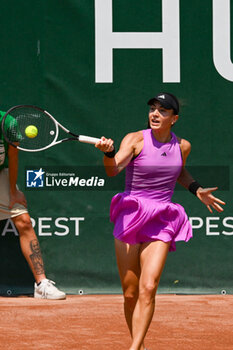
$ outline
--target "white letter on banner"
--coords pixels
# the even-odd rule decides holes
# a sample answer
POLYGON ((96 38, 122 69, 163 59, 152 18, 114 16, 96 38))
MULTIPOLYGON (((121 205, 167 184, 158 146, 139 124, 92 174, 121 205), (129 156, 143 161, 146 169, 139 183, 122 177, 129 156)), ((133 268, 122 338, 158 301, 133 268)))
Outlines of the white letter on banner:
POLYGON ((2 232, 2 236, 4 236, 7 234, 5 233, 12 232, 13 232, 15 236, 18 236, 19 235, 17 230, 15 226, 11 220, 12 219, 8 219, 6 222, 5 226, 2 232))
POLYGON ((52 227, 49 225, 44 225, 43 221, 52 221, 52 218, 50 217, 39 217, 38 220, 38 235, 41 236, 52 236, 52 233, 50 232, 43 232, 43 229, 49 229, 52 227))
POLYGON ((210 229, 213 228, 218 228, 218 224, 214 224, 210 222, 216 220, 217 220, 217 221, 221 219, 218 217, 206 217, 206 235, 209 236, 216 236, 220 235, 220 233, 216 231, 215 232, 211 232, 210 229))
MULTIPOLYGON (((223 220, 223 226, 226 227, 233 229, 233 224, 229 224, 228 221, 230 221, 228 220, 233 221, 233 217, 225 217, 223 220)), ((222 234, 227 235, 233 235, 233 231, 227 232, 229 231, 222 231, 222 234)))
POLYGON ((79 223, 80 221, 84 221, 86 219, 83 217, 70 217, 70 221, 75 221, 75 236, 79 236, 79 223))
POLYGON ((189 217, 189 220, 192 227, 192 229, 198 229, 202 227, 203 225, 203 219, 199 217, 189 217), (196 224, 194 224, 195 221, 199 222, 196 224))
POLYGON ((217 70, 221 76, 230 81, 233 81, 233 65, 231 59, 231 47, 230 40, 231 42, 230 35, 231 30, 230 11, 230 0, 213 0, 213 56, 214 64, 217 70))
POLYGON ((57 227, 65 230, 61 232, 57 231, 55 231, 54 234, 58 236, 64 236, 68 234, 69 234, 69 227, 66 225, 64 225, 60 224, 60 221, 64 221, 67 222, 68 220, 68 218, 64 217, 58 217, 55 221, 56 228, 57 227))
POLYGON ((163 49, 163 82, 180 82, 180 33, 179 29, 180 25, 179 14, 179 0, 162 0, 162 32, 112 32, 113 21, 112 20, 112 0, 95 0, 95 56, 96 78, 97 83, 113 83, 113 49, 163 49))

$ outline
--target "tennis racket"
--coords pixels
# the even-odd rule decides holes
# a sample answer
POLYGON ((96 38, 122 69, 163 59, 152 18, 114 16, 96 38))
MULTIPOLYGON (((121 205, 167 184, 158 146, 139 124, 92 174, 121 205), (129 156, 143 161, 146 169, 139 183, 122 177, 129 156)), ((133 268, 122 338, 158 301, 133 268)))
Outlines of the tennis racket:
POLYGON ((79 141, 85 143, 93 144, 97 143, 101 139, 82 135, 78 135, 71 132, 57 121, 51 114, 39 107, 30 105, 19 105, 11 108, 4 114, 2 121, 2 132, 5 139, 8 143, 22 151, 35 152, 45 150, 60 143, 68 141, 79 141), (70 136, 59 140, 58 138, 60 130, 62 130, 70 136))

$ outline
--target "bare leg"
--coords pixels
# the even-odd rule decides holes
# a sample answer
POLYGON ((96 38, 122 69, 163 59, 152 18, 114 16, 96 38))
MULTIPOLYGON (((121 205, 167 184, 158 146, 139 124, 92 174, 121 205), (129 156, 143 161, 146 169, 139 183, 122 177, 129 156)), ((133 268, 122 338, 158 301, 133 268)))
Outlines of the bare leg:
POLYGON ((34 276, 36 282, 39 283, 42 279, 46 278, 44 269, 44 265, 42 257, 38 240, 34 230, 32 226, 29 214, 25 213, 25 214, 20 215, 13 218, 12 219, 19 233, 21 250, 31 269, 34 276))
POLYGON ((159 283, 160 278, 164 267, 168 252, 169 251, 170 243, 165 243, 161 241, 154 241, 156 242, 146 243, 142 244, 141 249, 141 255, 140 259, 141 263, 141 274, 139 284, 139 297, 134 311, 133 318, 133 340, 131 345, 130 350, 141 350, 141 344, 142 344, 152 319, 154 313, 155 301, 155 296, 159 283))
MULTIPOLYGON (((132 337, 132 320, 133 314, 138 298, 139 287, 140 267, 140 263, 139 259, 140 255, 140 244, 134 245, 130 245, 126 243, 120 241, 116 239, 115 242, 115 248, 118 267, 120 277, 121 281, 124 298, 124 310, 125 318, 131 335, 132 337)), ((144 346, 142 343, 140 350, 144 350, 144 346)))

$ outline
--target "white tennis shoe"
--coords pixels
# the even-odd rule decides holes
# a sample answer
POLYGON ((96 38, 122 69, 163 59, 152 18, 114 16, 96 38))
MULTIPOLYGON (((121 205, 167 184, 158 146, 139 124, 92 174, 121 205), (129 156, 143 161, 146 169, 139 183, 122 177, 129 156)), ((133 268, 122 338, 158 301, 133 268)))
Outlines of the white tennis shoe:
POLYGON ((43 279, 39 285, 39 287, 36 282, 34 286, 34 298, 45 299, 57 300, 66 299, 66 294, 58 289, 59 288, 55 287, 55 282, 52 281, 47 279, 43 279))

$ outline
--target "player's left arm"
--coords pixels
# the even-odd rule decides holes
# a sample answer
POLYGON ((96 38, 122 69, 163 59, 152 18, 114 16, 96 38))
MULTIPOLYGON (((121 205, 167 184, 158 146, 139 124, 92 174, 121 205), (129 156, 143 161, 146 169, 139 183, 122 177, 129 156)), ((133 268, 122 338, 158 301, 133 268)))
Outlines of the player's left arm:
POLYGON ((204 188, 195 181, 192 176, 185 167, 186 161, 191 151, 191 143, 184 139, 178 139, 179 141, 182 156, 183 162, 183 167, 179 177, 177 181, 180 184, 184 187, 190 190, 192 187, 197 190, 195 190, 196 195, 201 202, 207 206, 208 210, 212 213, 212 208, 219 212, 223 212, 223 208, 221 206, 221 205, 225 205, 225 202, 214 196, 212 193, 218 189, 218 187, 208 188, 204 188))
POLYGON ((8 151, 8 157, 9 177, 10 198, 9 208, 12 208, 15 203, 19 203, 25 206, 26 208, 27 204, 26 199, 23 193, 24 192, 19 191, 17 187, 18 167, 18 149, 10 145, 9 144, 8 151))

